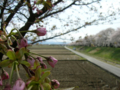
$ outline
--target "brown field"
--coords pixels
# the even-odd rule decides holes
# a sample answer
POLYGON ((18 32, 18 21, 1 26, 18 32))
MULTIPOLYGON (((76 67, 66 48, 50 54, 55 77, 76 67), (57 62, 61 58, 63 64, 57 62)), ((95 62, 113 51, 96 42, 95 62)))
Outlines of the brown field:
POLYGON ((61 88, 72 87, 78 86, 79 88, 74 89, 76 90, 120 90, 120 88, 117 86, 120 85, 120 78, 118 78, 102 69, 91 63, 87 61, 83 60, 84 61, 76 60, 67 61, 69 60, 62 60, 64 61, 59 61, 55 68, 53 70, 52 68, 52 73, 50 77, 50 78, 54 79, 58 79, 61 83, 61 88))
MULTIPOLYGON (((120 78, 119 78, 104 70, 93 64, 81 57, 76 55, 73 53, 65 49, 61 46, 34 46, 30 48, 31 50, 32 51, 45 56, 53 56, 59 60, 55 67, 56 68, 52 68, 48 65, 48 68, 51 68, 51 74, 49 77, 52 79, 58 79, 60 82, 61 83, 60 88, 76 87, 80 87, 75 89, 76 90, 120 90, 120 78), (45 49, 46 48, 48 49, 45 49)), ((27 80, 26 75, 26 74, 23 68, 21 66, 20 71, 20 73, 23 79, 23 80, 27 80)), ((17 78, 15 72, 14 74, 13 83, 14 83, 17 78)), ((7 81, 3 83, 7 83, 9 81, 7 81)), ((10 72, 10 71, 8 68, 7 70, 10 72)), ((46 60, 45 63, 47 64, 46 60)), ((0 89, 1 90, 2 90, 2 88, 0 89)))

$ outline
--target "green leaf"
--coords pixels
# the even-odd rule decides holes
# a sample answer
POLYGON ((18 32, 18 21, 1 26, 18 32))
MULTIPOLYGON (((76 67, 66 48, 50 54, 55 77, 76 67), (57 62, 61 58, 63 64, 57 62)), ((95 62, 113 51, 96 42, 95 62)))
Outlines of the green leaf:
POLYGON ((8 55, 9 59, 14 60, 16 60, 15 52, 14 51, 10 51, 10 49, 7 53, 7 57, 8 55))
POLYGON ((23 53, 29 53, 29 51, 24 47, 22 47, 21 50, 23 53))
POLYGON ((48 83, 43 83, 44 90, 50 90, 51 89, 51 85, 48 83))
MULTIPOLYGON (((40 87, 40 85, 38 83, 37 85, 33 85, 33 87, 29 90, 41 90, 40 87)), ((50 89, 49 88, 49 90, 50 90, 50 89)))
POLYGON ((39 80, 40 76, 41 76, 41 72, 42 72, 40 65, 39 68, 38 66, 35 72, 35 79, 38 80, 39 80))
POLYGON ((5 60, 1 61, 0 63, 0 67, 3 67, 10 66, 8 65, 14 62, 8 59, 5 60))
POLYGON ((42 3, 43 2, 45 2, 43 0, 39 0, 35 3, 38 5, 42 3))
POLYGON ((24 54, 24 52, 22 48, 17 52, 15 53, 17 57, 15 58, 19 59, 23 59, 22 58, 24 54))
POLYGON ((40 83, 44 81, 46 77, 50 75, 50 71, 46 71, 46 73, 45 71, 43 75, 42 75, 40 80, 39 81, 40 83))
POLYGON ((25 65, 29 67, 30 65, 30 63, 24 60, 20 60, 22 61, 20 63, 25 65))
POLYGON ((39 67, 40 64, 37 60, 36 62, 35 60, 34 65, 31 69, 36 69, 38 65, 39 67))
POLYGON ((35 85, 39 85, 39 82, 33 81, 31 81, 28 85, 27 87, 34 86, 35 85))
POLYGON ((42 72, 50 71, 52 69, 49 68, 47 69, 42 69, 42 72))

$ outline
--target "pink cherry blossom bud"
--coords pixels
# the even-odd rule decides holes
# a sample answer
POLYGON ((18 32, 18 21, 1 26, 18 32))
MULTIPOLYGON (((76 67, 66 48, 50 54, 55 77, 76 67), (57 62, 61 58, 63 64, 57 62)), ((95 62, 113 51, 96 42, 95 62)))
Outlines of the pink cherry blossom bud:
POLYGON ((39 28, 34 32, 36 32, 38 36, 44 36, 46 33, 46 28, 39 28))
POLYGON ((23 38, 19 41, 18 45, 19 49, 23 47, 27 47, 28 45, 27 40, 24 38, 23 38))
POLYGON ((47 68, 47 65, 43 62, 39 64, 41 65, 41 67, 45 69, 47 68))
POLYGON ((3 85, 1 75, 0 78, 0 86, 2 86, 3 85))
POLYGON ((36 1, 34 1, 34 4, 36 4, 36 1))
POLYGON ((3 90, 11 90, 11 86, 8 84, 8 86, 7 84, 3 90))
POLYGON ((28 57, 27 60, 30 64, 31 66, 35 66, 34 65, 35 60, 31 57, 28 57))
POLYGON ((53 88, 57 89, 58 88, 60 84, 59 81, 54 79, 54 80, 51 81, 51 86, 52 84, 53 88))
POLYGON ((15 83, 12 90, 24 90, 25 86, 25 82, 23 80, 19 79, 15 82, 15 83))
POLYGON ((37 57, 37 59, 41 64, 43 61, 41 57, 37 57))
POLYGON ((40 66, 45 69, 47 68, 47 66, 43 61, 41 57, 37 57, 37 59, 40 63, 40 66))
POLYGON ((9 79, 9 74, 5 71, 3 71, 1 75, 2 80, 9 79))
POLYGON ((50 57, 47 58, 47 62, 48 62, 50 66, 54 68, 55 64, 59 61, 55 58, 50 56, 50 57))

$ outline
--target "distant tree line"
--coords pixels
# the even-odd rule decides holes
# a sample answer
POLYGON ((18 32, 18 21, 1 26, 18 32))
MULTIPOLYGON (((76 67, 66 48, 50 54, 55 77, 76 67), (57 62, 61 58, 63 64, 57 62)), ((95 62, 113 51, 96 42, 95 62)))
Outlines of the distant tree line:
POLYGON ((112 28, 108 28, 106 29, 101 31, 95 35, 87 35, 83 38, 84 39, 80 38, 76 41, 69 44, 69 45, 73 45, 88 46, 103 47, 120 47, 120 28, 119 28, 116 30, 112 28))

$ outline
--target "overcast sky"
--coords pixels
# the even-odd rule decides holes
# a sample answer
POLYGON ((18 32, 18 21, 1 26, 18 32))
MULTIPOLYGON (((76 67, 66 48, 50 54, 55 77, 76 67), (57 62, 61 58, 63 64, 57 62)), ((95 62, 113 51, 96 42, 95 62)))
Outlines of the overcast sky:
MULTIPOLYGON (((68 43, 72 41, 68 40, 65 40, 64 38, 70 37, 74 37, 76 41, 78 38, 79 40, 80 35, 83 39, 86 34, 89 35, 94 35, 101 31, 102 30, 109 28, 114 28, 115 30, 120 27, 120 17, 116 17, 117 19, 118 20, 111 22, 114 24, 107 23, 98 25, 94 25, 88 26, 84 28, 78 29, 80 30, 76 32, 72 32, 67 35, 66 34, 63 38, 62 36, 63 39, 60 40, 61 39, 58 39, 48 40, 54 42, 56 41, 63 42, 63 40, 67 42, 68 42, 68 43)), ((117 8, 120 7, 120 2, 119 4, 120 1, 118 0, 102 0, 103 2, 101 4, 103 9, 101 9, 101 12, 105 12, 106 13, 109 8, 109 7, 112 3, 114 8, 113 11, 117 8)), ((70 9, 65 11, 67 12, 62 15, 61 16, 61 17, 66 18, 67 17, 66 13, 70 14, 71 12, 71 17, 72 17, 75 19, 74 15, 73 17, 72 14, 70 9)), ((84 15, 83 15, 80 16, 80 15, 78 12, 76 15, 79 15, 82 19, 83 17, 84 19, 84 15)), ((60 27, 59 22, 56 21, 58 20, 55 21, 60 27)), ((77 7, 74 7, 72 8, 78 10, 77 7)))
POLYGON ((88 26, 85 28, 83 28, 76 32, 72 32, 67 35, 64 36, 63 38, 64 39, 58 39, 60 38, 56 39, 47 40, 50 42, 57 42, 55 41, 60 42, 66 41, 68 43, 72 42, 71 41, 67 39, 65 41, 64 37, 66 38, 69 37, 74 37, 76 41, 77 40, 78 40, 80 36, 83 38, 84 38, 86 34, 89 35, 94 35, 101 31, 102 30, 104 30, 108 28, 114 28, 116 30, 118 28, 120 28, 120 22, 117 22, 113 24, 108 24, 98 25, 94 25, 88 26), (69 34, 70 34, 70 35, 69 36, 69 34))
MULTIPOLYGON (((120 17, 115 17, 118 19, 114 22, 113 23, 113 24, 106 23, 102 25, 94 25, 88 26, 84 28, 79 29, 78 31, 69 33, 70 34, 65 35, 62 37, 61 38, 63 39, 55 38, 47 41, 52 42, 61 42, 66 41, 68 43, 72 41, 69 40, 67 40, 71 38, 69 37, 74 37, 76 41, 78 38, 79 40, 80 35, 83 39, 86 34, 89 35, 94 35, 102 30, 109 28, 111 28, 118 29, 116 28, 120 27, 120 19, 117 18, 120 18, 120 17)), ((90 10, 85 7, 83 9, 79 9, 79 7, 73 6, 72 9, 69 9, 65 10, 65 12, 60 13, 60 18, 64 20, 63 21, 62 23, 64 23, 69 22, 67 18, 68 17, 70 17, 71 21, 72 20, 78 19, 75 17, 79 17, 78 16, 82 19, 87 21, 86 18, 88 16, 86 16, 80 13, 84 12, 83 13, 86 11, 87 12, 91 12, 86 10, 90 10), (76 10, 81 10, 80 12, 76 10)), ((102 9, 98 10, 101 12, 107 13, 106 12, 109 8, 110 5, 113 4, 113 7, 116 8, 120 7, 120 3, 119 3, 120 1, 118 0, 102 0, 101 5, 102 5, 102 9)), ((51 29, 51 26, 56 25, 58 28, 59 29, 55 31, 61 31, 65 29, 61 24, 61 23, 62 22, 57 19, 51 19, 51 16, 50 19, 46 20, 46 21, 50 24, 45 26, 48 31, 51 29)), ((84 22, 83 23, 81 19, 80 21, 80 24, 83 24, 84 22)), ((96 6, 97 9, 99 6, 98 7, 96 3, 95 7, 96 6)), ((71 25, 67 26, 70 28, 71 28, 71 25)), ((35 29, 34 25, 32 28, 33 29, 35 29)), ((20 23, 20 26, 24 25, 20 23)), ((8 30, 10 30, 9 27, 8 30)), ((74 27, 76 27, 75 25, 74 27)), ((45 23, 45 20, 44 21, 45 23)))

